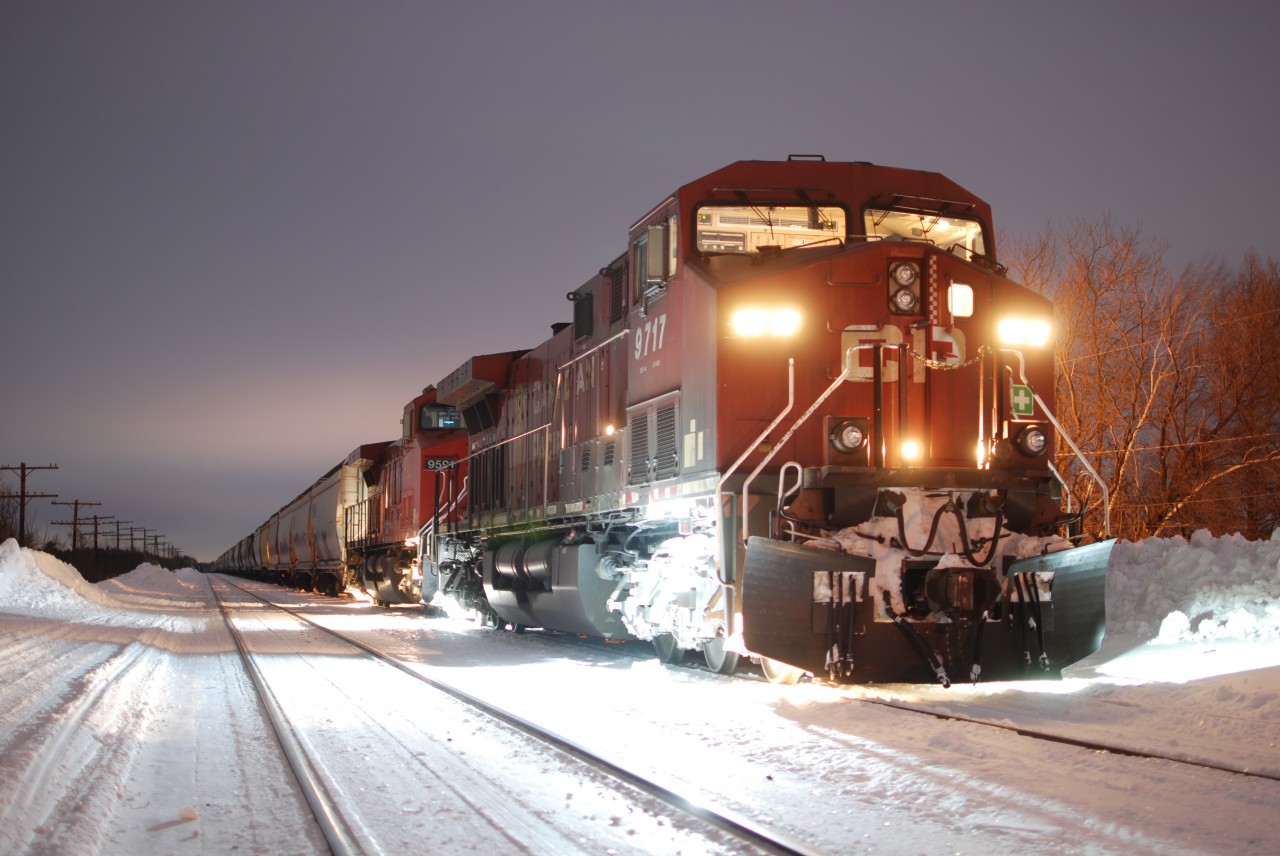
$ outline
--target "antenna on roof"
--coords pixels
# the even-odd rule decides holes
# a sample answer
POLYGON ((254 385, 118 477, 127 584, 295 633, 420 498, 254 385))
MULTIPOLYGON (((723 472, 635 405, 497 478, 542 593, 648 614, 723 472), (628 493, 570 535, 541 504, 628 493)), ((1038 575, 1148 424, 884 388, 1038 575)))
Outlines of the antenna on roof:
POLYGON ((816 154, 789 154, 787 158, 788 161, 797 161, 804 160, 825 162, 826 160, 824 155, 816 154))

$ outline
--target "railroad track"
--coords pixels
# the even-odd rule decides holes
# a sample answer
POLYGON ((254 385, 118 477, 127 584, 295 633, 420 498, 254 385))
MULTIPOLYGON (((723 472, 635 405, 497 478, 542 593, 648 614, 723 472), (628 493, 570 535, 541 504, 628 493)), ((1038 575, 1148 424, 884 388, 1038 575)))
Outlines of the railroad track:
MULTIPOLYGON (((1112 742, 1082 738, 1047 729, 1016 725, 1008 721, 948 711, 895 699, 866 696, 849 696, 848 701, 895 709, 939 720, 978 725, 1016 734, 1031 739, 1135 758, 1164 761, 1190 767, 1214 770, 1262 780, 1280 781, 1280 775, 1265 771, 1251 770, 1241 766, 1181 756, 1172 753, 1138 749, 1112 742)), ((635 660, 652 656, 652 651, 644 646, 624 645, 615 646, 601 645, 598 640, 584 639, 570 635, 529 630, 527 636, 553 644, 604 652, 611 656, 635 660)))
POLYGON ((1006 722, 993 721, 985 718, 941 711, 891 699, 860 697, 849 699, 856 702, 887 707, 940 720, 967 723, 1010 732, 1032 739, 1137 758, 1164 761, 1181 765, 1235 774, 1246 777, 1280 782, 1280 776, 1263 771, 1253 771, 1237 766, 1177 756, 1172 754, 1131 748, 1112 743, 1079 738, 1042 729, 1030 728, 1006 722))
MULTIPOLYGON (((656 781, 654 777, 635 772, 584 747, 573 740, 434 677, 423 674, 405 662, 358 639, 325 626, 292 609, 269 600, 219 575, 213 575, 223 586, 234 589, 347 646, 358 650, 361 654, 398 671, 468 707, 479 715, 499 722, 616 782, 614 789, 643 795, 685 818, 682 824, 699 823, 710 829, 707 839, 726 852, 750 852, 770 854, 815 854, 819 851, 719 804, 702 792, 691 792, 675 784, 656 781)), ((332 851, 340 856, 363 853, 373 849, 363 844, 370 836, 335 792, 327 777, 321 775, 255 659, 250 646, 237 626, 217 584, 212 587, 224 618, 264 706, 299 785, 332 851)))

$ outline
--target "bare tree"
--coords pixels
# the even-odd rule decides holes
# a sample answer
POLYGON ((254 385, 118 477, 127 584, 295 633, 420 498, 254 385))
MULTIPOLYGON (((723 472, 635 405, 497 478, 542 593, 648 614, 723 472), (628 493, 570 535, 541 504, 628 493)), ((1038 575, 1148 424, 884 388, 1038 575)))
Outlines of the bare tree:
POLYGON ((10 489, 7 479, 0 477, 0 542, 12 538, 17 538, 19 533, 19 499, 15 496, 11 496, 16 492, 10 489))
POLYGON ((1262 263, 1251 254, 1235 276, 1221 276, 1211 291, 1205 326, 1195 333, 1202 372, 1178 411, 1170 414, 1170 449, 1161 451, 1181 465, 1170 474, 1167 505, 1150 522, 1156 535, 1205 527, 1217 532, 1238 531, 1252 537, 1268 537, 1280 521, 1280 381, 1276 371, 1280 348, 1280 270, 1274 262, 1262 263))
MULTIPOLYGON (((1074 224, 1061 234, 1049 227, 1031 241, 1013 242, 1007 259, 1017 279, 1055 299, 1058 358, 1057 406, 1062 423, 1094 461, 1111 494, 1112 534, 1132 539, 1208 528, 1217 533, 1240 531, 1253 536, 1268 535, 1280 519, 1277 502, 1280 485, 1280 387, 1275 368, 1280 349, 1280 270, 1249 256, 1238 275, 1230 275, 1220 266, 1190 267, 1175 277, 1164 262, 1166 246, 1134 229, 1118 228, 1107 221, 1074 224)), ((1096 537, 1102 533, 1101 497, 1063 448, 1057 462, 1076 495, 1086 497, 1084 531, 1096 537)))

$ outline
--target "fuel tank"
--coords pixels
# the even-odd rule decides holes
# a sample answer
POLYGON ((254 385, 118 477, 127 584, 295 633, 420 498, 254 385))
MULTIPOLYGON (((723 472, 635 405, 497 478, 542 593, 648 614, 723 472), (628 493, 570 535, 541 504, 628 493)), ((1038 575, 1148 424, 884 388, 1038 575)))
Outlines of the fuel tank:
POLYGON ((483 552, 484 589, 490 606, 504 621, 517 626, 553 628, 565 632, 604 638, 630 638, 617 613, 609 612, 606 605, 618 583, 616 579, 602 579, 595 570, 600 558, 597 545, 591 542, 563 543, 562 539, 545 539, 536 541, 510 541, 483 552))

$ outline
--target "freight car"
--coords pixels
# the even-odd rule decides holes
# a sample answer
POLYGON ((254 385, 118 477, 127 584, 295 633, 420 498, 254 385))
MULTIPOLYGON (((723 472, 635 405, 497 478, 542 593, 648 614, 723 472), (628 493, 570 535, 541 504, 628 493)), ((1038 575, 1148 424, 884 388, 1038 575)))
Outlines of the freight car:
POLYGON ((359 450, 337 464, 249 535, 215 560, 213 569, 292 586, 304 590, 315 589, 335 597, 354 581, 343 538, 343 521, 348 507, 359 500, 363 486, 362 474, 373 462, 358 456, 359 450))

